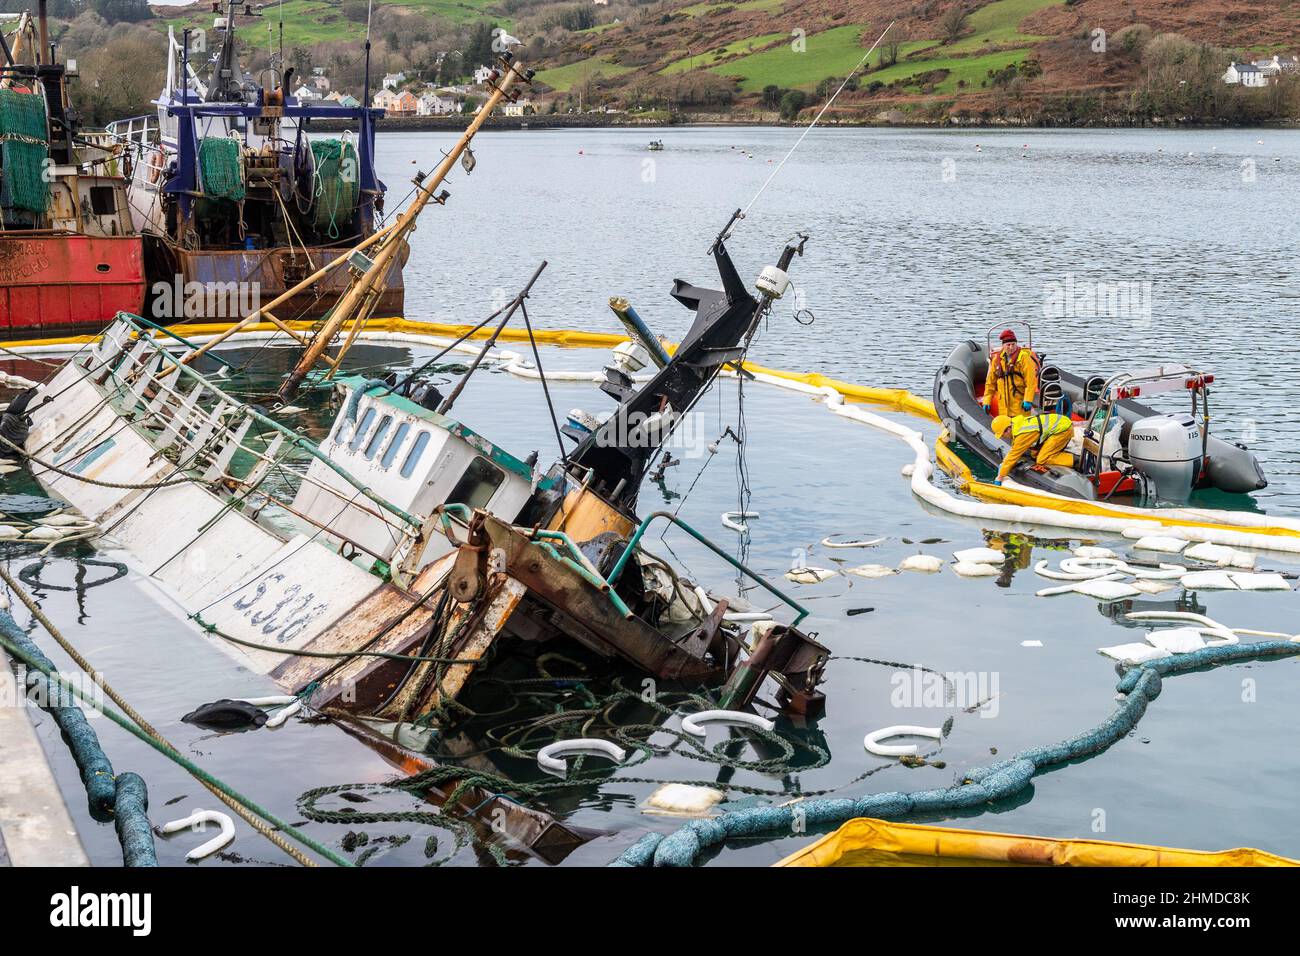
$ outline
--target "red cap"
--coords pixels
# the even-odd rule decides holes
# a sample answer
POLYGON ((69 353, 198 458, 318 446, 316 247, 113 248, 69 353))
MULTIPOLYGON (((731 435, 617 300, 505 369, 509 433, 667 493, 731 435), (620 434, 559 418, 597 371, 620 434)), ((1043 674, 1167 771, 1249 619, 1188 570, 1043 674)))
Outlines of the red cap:
POLYGON ((1005 329, 1000 335, 1000 341, 1004 342, 1017 341, 1017 335, 1010 329, 1005 329))

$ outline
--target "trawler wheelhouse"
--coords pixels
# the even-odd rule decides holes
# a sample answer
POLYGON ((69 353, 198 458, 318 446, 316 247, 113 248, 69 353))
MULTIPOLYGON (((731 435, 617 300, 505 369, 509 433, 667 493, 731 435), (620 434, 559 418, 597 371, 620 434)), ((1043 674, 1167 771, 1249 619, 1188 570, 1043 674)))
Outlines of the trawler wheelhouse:
MULTIPOLYGON (((529 462, 522 461, 471 430, 465 425, 382 387, 368 391, 366 379, 346 376, 337 380, 344 397, 340 412, 320 448, 330 461, 401 509, 419 515, 431 514, 441 505, 458 505, 471 509, 484 509, 510 522, 518 516, 539 483, 529 462)), ((354 494, 345 481, 326 463, 314 460, 292 506, 303 515, 328 525, 387 561, 398 549, 389 527, 366 507, 350 504, 340 512, 339 497, 354 494)), ((451 542, 440 535, 430 539, 416 567, 422 567, 452 551, 451 542)), ((330 539, 341 543, 343 538, 331 535, 330 539)))

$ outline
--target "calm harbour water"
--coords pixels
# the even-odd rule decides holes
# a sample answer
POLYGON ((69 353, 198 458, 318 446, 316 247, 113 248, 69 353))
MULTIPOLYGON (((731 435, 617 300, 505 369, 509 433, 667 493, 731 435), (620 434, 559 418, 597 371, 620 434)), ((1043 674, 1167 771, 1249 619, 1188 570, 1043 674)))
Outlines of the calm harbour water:
MULTIPOLYGON (((1012 319, 1030 319, 1040 349, 1076 372, 1106 372, 1163 359, 1197 361, 1217 372, 1216 427, 1223 437, 1251 438, 1273 483, 1258 499, 1265 511, 1296 512, 1300 488, 1291 412, 1300 392, 1289 332, 1298 230, 1287 201, 1300 189, 1300 135, 1288 132, 1028 132, 814 131, 739 228, 730 247, 743 276, 755 275, 797 230, 811 233, 806 255, 790 271, 815 324, 795 324, 788 299, 777 305, 751 356, 760 364, 929 393, 934 370, 955 342, 1012 319), (1052 282, 1151 282, 1150 315, 1043 317, 1052 282)), ((614 773, 600 786, 558 790, 536 804, 600 835, 567 862, 605 864, 649 827, 671 830, 681 823, 639 811, 654 778, 731 786, 730 805, 747 806, 823 789, 840 796, 950 785, 968 769, 1096 725, 1112 710, 1116 672, 1095 648, 1141 637, 1087 597, 1035 598, 1044 580, 1023 569, 1006 580, 962 580, 948 572, 871 580, 841 575, 817 586, 789 586, 814 611, 806 623, 839 656, 906 662, 948 673, 982 675, 996 701, 981 715, 947 707, 897 707, 894 667, 843 659, 830 664, 827 715, 809 728, 777 727, 831 753, 828 765, 776 775, 721 769, 678 751, 614 773), (939 725, 951 715, 955 723, 933 766, 910 769, 864 752, 863 734, 889 724, 939 725)), ((666 295, 674 277, 716 284, 705 250, 732 210, 748 201, 798 134, 792 130, 718 129, 488 133, 477 140, 478 169, 453 177, 450 203, 423 218, 406 272, 409 319, 478 322, 512 294, 542 258, 550 262, 528 306, 540 326, 617 331, 607 297, 627 294, 653 329, 674 338, 685 332, 691 314, 666 295), (645 152, 649 138, 664 138, 665 152, 645 152)), ((1300 775, 1287 732, 1300 673, 1293 660, 1239 665, 1170 679, 1134 734, 1101 756, 1045 774, 1010 804, 946 821, 986 829, 1216 849, 1245 844, 1300 857, 1300 836, 1287 823, 1300 775)), ((215 735, 178 722, 196 703, 269 689, 155 600, 138 574, 73 599, 74 560, 55 556, 41 572, 45 610, 137 707, 192 758, 294 822, 296 796, 310 787, 392 777, 385 762, 329 724, 294 721, 276 731, 215 735)), ((895 564, 917 551, 945 557, 999 532, 923 510, 899 475, 906 446, 792 393, 754 386, 744 392, 754 510, 751 564, 778 578, 800 554, 812 565, 895 564), (887 540, 871 550, 829 551, 818 543, 830 533, 887 540)), ((485 373, 469 386, 457 409, 466 422, 521 457, 535 447, 548 460, 555 444, 536 383, 485 373)), ((667 505, 726 545, 735 541, 717 517, 736 503, 736 446, 722 441, 716 460, 691 459, 642 491, 641 512, 667 505)), ((140 771, 149 782, 155 824, 215 803, 196 783, 102 720, 97 725, 117 769, 140 771)), ((1208 593, 1189 599, 1232 626, 1295 631, 1295 594, 1208 593)), ((72 764, 46 716, 39 727, 93 860, 109 866, 121 859, 110 827, 90 821, 72 764)), ((382 135, 380 169, 395 208, 416 168, 430 169, 450 135, 382 135)), ((429 835, 449 854, 447 832, 414 824, 352 827, 384 842, 367 865, 423 865, 429 835)), ((807 842, 806 835, 727 847, 711 864, 767 864, 807 842)), ((663 543, 710 587, 729 588, 727 568, 669 534, 663 543)), ((736 422, 736 388, 728 382, 698 406, 711 437, 736 422)), ((233 855, 203 863, 284 862, 280 854, 241 824, 233 855)), ((603 412, 612 405, 593 385, 553 385, 557 407, 603 412)), ((366 346, 353 353, 355 365, 410 366, 429 350, 366 346)), ((545 350, 547 368, 599 368, 603 352, 545 350)), ((158 842, 163 862, 180 863, 194 836, 158 842)), ((419 809, 403 794, 370 795, 369 809, 419 809)), ((349 826, 310 823, 308 831, 337 847, 349 826)), ((1061 555, 1038 542, 1027 564, 1061 555)), ((1171 607, 1178 590, 1137 603, 1171 607)), ((451 863, 483 862, 466 848, 451 863)), ((743 758, 757 756, 736 731, 743 758)))

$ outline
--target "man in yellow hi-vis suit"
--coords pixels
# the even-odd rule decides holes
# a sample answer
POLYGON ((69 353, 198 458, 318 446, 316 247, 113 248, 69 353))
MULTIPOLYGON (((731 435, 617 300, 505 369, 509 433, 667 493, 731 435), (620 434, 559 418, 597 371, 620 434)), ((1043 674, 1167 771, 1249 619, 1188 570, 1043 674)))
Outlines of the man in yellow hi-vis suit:
POLYGON ((993 433, 1004 440, 1008 438, 1012 441, 1011 449, 1002 461, 995 483, 1000 484, 1024 455, 1032 449, 1036 449, 1034 471, 1045 472, 1047 464, 1071 465, 1074 458, 1064 451, 1073 435, 1073 422, 1069 417, 1056 413, 1040 413, 1035 415, 997 416, 992 423, 993 433))
POLYGON ((992 413, 992 401, 997 398, 996 413, 1010 416, 1031 410, 1038 388, 1038 365, 1037 358, 1031 349, 1019 346, 1015 333, 1007 328, 1000 335, 1001 347, 991 354, 982 401, 985 412, 992 413))

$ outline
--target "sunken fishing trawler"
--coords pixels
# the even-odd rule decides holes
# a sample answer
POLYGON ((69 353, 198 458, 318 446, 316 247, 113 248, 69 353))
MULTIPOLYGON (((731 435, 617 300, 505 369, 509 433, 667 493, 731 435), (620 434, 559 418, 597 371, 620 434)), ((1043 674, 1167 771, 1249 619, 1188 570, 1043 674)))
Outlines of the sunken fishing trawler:
MULTIPOLYGON (((739 373, 756 330, 788 286, 787 271, 806 239, 790 242, 749 290, 725 246, 739 211, 710 247, 721 289, 676 280, 671 295, 695 314, 689 332, 670 356, 619 299, 611 303, 634 331, 633 341, 617 350, 600 388, 619 404, 602 424, 554 426, 574 443, 550 469, 538 470, 535 455, 520 459, 453 417, 456 398, 516 314, 534 339, 525 301, 545 262, 513 300, 473 330, 495 324, 463 377, 444 398, 421 366, 403 378, 370 379, 348 374, 342 359, 375 307, 375 289, 426 204, 447 200, 439 186, 488 115, 531 76, 506 55, 487 104, 394 224, 349 256, 348 286, 326 324, 294 341, 302 351, 279 396, 330 394, 339 408, 324 440, 312 443, 279 414, 252 406, 200 370, 235 328, 197 347, 126 313, 45 383, 14 400, 8 424, 34 475, 120 545, 197 627, 314 710, 336 720, 409 772, 429 766, 421 753, 432 732, 447 733, 461 717, 455 705, 486 673, 561 646, 670 685, 709 694, 713 709, 694 718, 767 723, 748 709, 770 677, 778 711, 814 717, 825 706, 820 684, 830 652, 798 627, 808 611, 671 512, 637 513, 638 488, 682 418, 727 368, 739 373), (711 593, 641 544, 648 528, 673 523, 786 609, 762 612, 736 597, 711 593), (653 365, 647 381, 633 377, 653 365)), ((457 788, 458 800, 482 813, 504 802, 518 839, 537 853, 562 855, 583 839, 537 811, 457 788)), ((609 740, 560 741, 559 749, 620 755, 609 740)))
POLYGON ((120 310, 139 310, 145 291, 145 273, 141 240, 130 219, 125 184, 118 172, 118 150, 110 139, 80 127, 68 96, 68 68, 55 60, 49 37, 46 3, 41 0, 35 20, 28 12, 3 16, 16 24, 9 37, 0 32, 0 264, 0 340, 101 330, 120 310))
MULTIPOLYGON (((179 41, 169 29, 166 83, 156 103, 156 114, 117 121, 107 128, 133 156, 129 192, 134 225, 143 235, 151 297, 145 313, 161 320, 237 320, 258 304, 296 289, 279 307, 285 319, 317 320, 329 311, 347 284, 341 271, 309 283, 302 282, 374 234, 387 191, 374 169, 375 124, 385 111, 365 106, 302 102, 291 93, 294 69, 268 68, 255 78, 241 68, 236 20, 263 15, 229 0, 223 14, 221 2, 214 3, 214 35, 220 39, 205 63, 190 60, 210 49, 185 30, 179 41), (307 137, 312 120, 355 122, 355 128, 336 138, 307 137), (186 296, 185 289, 205 289, 204 297, 186 296)), ((400 315, 404 306, 403 261, 393 262, 379 291, 381 315, 400 315)), ((281 23, 281 50, 273 62, 284 63, 281 23)))

